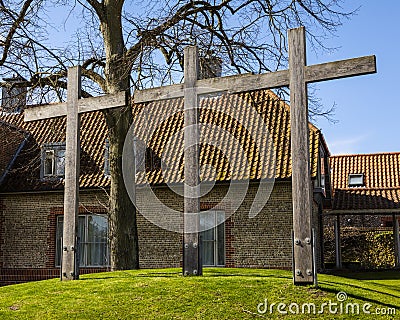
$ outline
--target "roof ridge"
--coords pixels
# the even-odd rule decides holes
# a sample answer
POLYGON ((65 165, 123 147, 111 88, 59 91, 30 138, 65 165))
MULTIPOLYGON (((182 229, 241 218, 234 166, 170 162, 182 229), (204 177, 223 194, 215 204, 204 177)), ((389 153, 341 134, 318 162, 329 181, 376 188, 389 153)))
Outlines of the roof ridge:
POLYGON ((363 156, 371 156, 388 155, 400 155, 400 151, 396 152, 387 152, 369 153, 365 153, 355 154, 357 153, 351 154, 333 155, 330 156, 330 158, 342 158, 346 157, 363 156))
POLYGON ((400 190, 400 186, 396 186, 398 187, 355 187, 339 188, 335 188, 334 190, 344 191, 367 190, 400 190))

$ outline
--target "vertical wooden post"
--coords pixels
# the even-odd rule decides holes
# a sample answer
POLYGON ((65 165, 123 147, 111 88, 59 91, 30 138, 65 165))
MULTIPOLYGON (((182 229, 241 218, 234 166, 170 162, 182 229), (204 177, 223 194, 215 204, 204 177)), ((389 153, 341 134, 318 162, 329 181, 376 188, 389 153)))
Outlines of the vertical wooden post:
POLYGON ((395 259, 395 268, 400 268, 400 243, 399 224, 398 217, 395 215, 393 215, 393 223, 394 241, 395 259))
POLYGON ((198 101, 195 85, 199 74, 198 51, 197 47, 193 46, 185 47, 184 58, 184 77, 185 81, 184 98, 184 192, 184 239, 183 262, 183 275, 202 275, 202 267, 200 263, 199 236, 200 223, 199 220, 200 204, 199 169, 199 133, 198 126, 199 122, 198 101))
POLYGON ((311 221, 312 213, 312 192, 310 175, 308 114, 307 97, 307 87, 304 70, 306 65, 305 32, 304 27, 295 29, 291 29, 288 34, 289 46, 289 73, 291 136, 292 166, 292 186, 293 208, 294 252, 295 274, 294 283, 297 284, 308 283, 312 284, 314 280, 312 246, 311 247, 312 231, 311 221))
POLYGON ((77 251, 76 242, 78 215, 79 197, 80 147, 79 133, 80 121, 78 110, 78 103, 81 93, 81 71, 80 66, 69 68, 68 73, 67 108, 66 148, 65 157, 65 184, 64 207, 63 247, 62 264, 62 269, 61 280, 71 280, 79 278, 79 271, 76 261, 76 253, 77 251))
POLYGON ((334 227, 335 247, 336 267, 336 268, 341 269, 342 267, 341 245, 340 230, 340 218, 338 214, 336 221, 335 219, 334 227))

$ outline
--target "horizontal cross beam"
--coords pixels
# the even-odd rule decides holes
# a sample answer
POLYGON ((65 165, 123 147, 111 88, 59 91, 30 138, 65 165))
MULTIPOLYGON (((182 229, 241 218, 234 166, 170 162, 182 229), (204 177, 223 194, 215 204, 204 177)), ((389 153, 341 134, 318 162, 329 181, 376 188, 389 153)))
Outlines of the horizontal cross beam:
MULTIPOLYGON (((127 97, 126 92, 122 91, 115 94, 108 94, 103 96, 86 98, 78 100, 78 113, 82 113, 120 107, 127 105, 127 97)), ((41 105, 29 108, 24 111, 25 114, 24 119, 26 122, 58 117, 67 115, 67 103, 55 103, 53 104, 41 105)))
MULTIPOLYGON (((207 94, 225 91, 233 93, 270 88, 275 88, 289 85, 289 69, 263 74, 247 74, 205 79, 196 81, 195 86, 197 94, 207 94)), ((357 75, 362 75, 376 73, 376 57, 373 55, 362 57, 313 65, 305 66, 305 82, 310 83, 349 77, 357 75)), ((135 91, 134 98, 135 103, 154 101, 182 97, 184 96, 184 84, 175 84, 167 86, 135 91)))

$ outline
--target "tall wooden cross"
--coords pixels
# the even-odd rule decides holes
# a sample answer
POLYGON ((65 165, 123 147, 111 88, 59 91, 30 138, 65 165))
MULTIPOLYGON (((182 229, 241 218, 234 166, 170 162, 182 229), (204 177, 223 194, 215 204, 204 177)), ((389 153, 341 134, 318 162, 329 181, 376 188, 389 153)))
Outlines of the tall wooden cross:
MULTIPOLYGON (((224 91, 233 93, 286 86, 290 87, 290 105, 292 165, 293 221, 294 244, 293 253, 293 275, 295 284, 313 283, 316 276, 312 250, 312 187, 310 175, 308 116, 307 95, 307 84, 309 83, 367 74, 376 73, 376 61, 375 56, 369 56, 321 64, 306 66, 305 28, 289 29, 289 69, 265 74, 252 75, 250 74, 198 80, 198 55, 196 47, 189 47, 185 49, 185 83, 137 91, 134 98, 137 103, 180 97, 184 97, 184 126, 190 129, 184 131, 184 142, 194 144, 198 139, 198 132, 193 129, 198 120, 198 95, 224 91)), ((194 198, 197 191, 193 186, 198 185, 199 167, 198 149, 185 147, 184 188, 184 248, 183 273, 187 275, 201 275, 201 268, 199 256, 198 235, 193 229, 198 223, 195 213, 199 213, 199 199, 194 198)))
POLYGON ((67 102, 65 103, 43 105, 31 108, 25 109, 25 121, 32 121, 63 116, 67 116, 66 141, 65 164, 64 212, 64 217, 62 253, 62 261, 61 280, 71 280, 79 278, 79 257, 77 256, 78 248, 77 238, 79 198, 80 150, 80 114, 86 112, 107 109, 124 106, 126 105, 126 96, 125 92, 97 97, 81 99, 81 67, 77 66, 68 69, 67 102))

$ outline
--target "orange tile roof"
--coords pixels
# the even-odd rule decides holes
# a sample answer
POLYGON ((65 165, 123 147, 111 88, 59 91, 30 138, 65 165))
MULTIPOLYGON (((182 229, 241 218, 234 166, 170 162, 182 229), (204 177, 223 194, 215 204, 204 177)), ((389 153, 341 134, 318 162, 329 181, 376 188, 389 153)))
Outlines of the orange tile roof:
POLYGON ((394 209, 400 209, 400 188, 375 189, 359 188, 349 188, 347 189, 337 189, 335 190, 332 208, 337 211, 359 211, 366 210, 366 213, 372 210, 376 212, 394 209))
MULTIPOLYGON (((16 191, 57 189, 62 187, 62 181, 58 180, 40 180, 41 153, 41 146, 46 143, 65 142, 65 117, 56 118, 24 123, 23 114, 2 114, 0 119, 24 130, 30 133, 30 138, 18 157, 8 177, 0 188, 4 191, 16 191)), ((94 112, 81 115, 81 166, 80 187, 85 188, 100 186, 107 186, 109 182, 103 171, 105 143, 107 132, 103 115, 99 112, 94 112)))
POLYGON ((400 187, 400 152, 398 153, 387 153, 369 154, 343 155, 330 157, 330 164, 332 171, 332 186, 336 189, 348 188, 348 178, 349 174, 364 173, 365 188, 389 188, 400 187))
POLYGON ((375 210, 400 209, 399 194, 400 196, 400 152, 394 153, 363 154, 332 156, 330 160, 332 188, 334 191, 333 210, 375 210), (364 185, 360 187, 348 187, 348 181, 349 174, 363 174, 364 178, 364 185))
POLYGON ((0 142, 1 140, 0 147, 0 182, 4 177, 8 168, 12 163, 11 163, 14 157, 21 145, 24 141, 27 135, 27 134, 18 128, 11 125, 5 122, 0 121, 0 142))
MULTIPOLYGON (((218 181, 249 179, 257 179, 271 177, 286 179, 291 177, 290 134, 290 125, 289 106, 283 102, 270 89, 238 94, 223 94, 215 96, 206 96, 200 100, 200 122, 221 130, 205 130, 205 140, 217 142, 217 145, 202 147, 200 153, 201 175, 203 180, 212 179, 215 175, 218 181), (228 159, 238 163, 244 158, 249 162, 249 171, 243 170, 242 165, 232 171, 228 159), (269 139, 260 129, 263 125, 269 130, 269 139), (277 158, 274 166, 268 165, 273 157, 277 158), (217 149, 224 148, 225 154, 217 149), (217 169, 212 171, 211 166, 217 169)), ((175 158, 167 176, 163 177, 159 169, 139 174, 137 178, 138 184, 143 183, 145 178, 150 182, 156 184, 168 182, 181 182, 183 174, 183 139, 176 139, 174 145, 168 142, 174 134, 182 133, 183 123, 183 99, 172 99, 148 104, 134 105, 133 109, 135 121, 139 124, 138 135, 146 136, 146 132, 154 132, 147 144, 158 157, 175 158), (157 116, 148 122, 149 114, 144 112, 148 108, 157 116), (164 119, 165 120, 157 124, 158 119, 164 119)), ((49 186, 48 182, 40 180, 40 146, 44 143, 65 141, 65 117, 25 123, 22 115, 2 115, 0 119, 28 131, 31 135, 29 146, 24 150, 12 173, 2 189, 7 191, 24 189, 37 190, 62 187, 59 182, 49 186), (21 181, 25 181, 25 187, 21 186, 21 181), (35 170, 27 170, 28 167, 35 170)), ((80 184, 81 188, 104 187, 109 186, 109 180, 104 174, 104 155, 107 129, 101 112, 91 112, 81 116, 81 171, 80 184)), ((310 141, 311 176, 316 177, 320 143, 324 143, 322 135, 316 127, 309 123, 310 141)))

